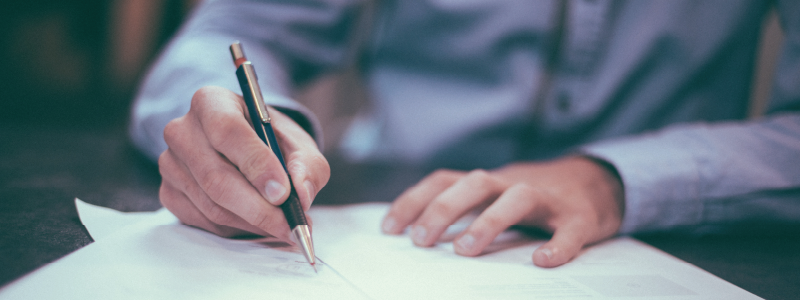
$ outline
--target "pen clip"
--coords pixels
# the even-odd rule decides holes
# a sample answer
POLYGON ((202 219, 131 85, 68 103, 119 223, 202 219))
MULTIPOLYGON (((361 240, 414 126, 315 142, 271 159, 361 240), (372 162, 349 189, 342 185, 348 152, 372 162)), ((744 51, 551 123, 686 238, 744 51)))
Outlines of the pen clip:
MULTIPOLYGON (((257 113, 262 123, 270 123, 271 119, 269 113, 265 104, 264 105, 263 96, 255 70, 251 63, 246 57, 242 46, 239 41, 235 41, 230 47, 230 51, 235 65, 237 69, 237 76, 243 76, 244 76, 248 86, 246 90, 243 87, 243 93, 249 93, 254 102, 257 113), (239 75, 240 69, 243 74, 239 75)), ((244 97, 246 101, 248 97, 244 97)))
POLYGON ((260 87, 258 83, 256 74, 254 69, 250 61, 245 61, 240 67, 249 84, 249 88, 248 92, 251 93, 252 98, 255 103, 255 106, 259 117, 262 123, 270 123, 271 119, 269 113, 265 104, 264 103, 263 96, 260 87))

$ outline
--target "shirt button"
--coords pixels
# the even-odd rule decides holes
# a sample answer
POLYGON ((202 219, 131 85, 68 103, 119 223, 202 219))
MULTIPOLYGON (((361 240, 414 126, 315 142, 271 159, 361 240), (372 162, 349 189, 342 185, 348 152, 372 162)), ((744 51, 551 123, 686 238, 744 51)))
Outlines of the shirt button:
POLYGON ((565 92, 560 92, 556 102, 557 109, 561 112, 564 113, 569 111, 571 107, 571 100, 569 94, 565 92))

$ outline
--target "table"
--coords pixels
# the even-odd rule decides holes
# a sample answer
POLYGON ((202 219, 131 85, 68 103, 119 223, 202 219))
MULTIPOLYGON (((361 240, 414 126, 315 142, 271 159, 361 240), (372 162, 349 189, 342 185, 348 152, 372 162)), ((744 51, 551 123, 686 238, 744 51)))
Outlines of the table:
MULTIPOLYGON (((155 164, 137 152, 128 141, 125 129, 120 126, 104 129, 89 128, 20 127, 6 126, 0 130, 0 229, 0 285, 5 285, 37 268, 91 243, 92 239, 81 224, 72 200, 77 197, 87 202, 124 211, 151 211, 160 208, 158 200, 159 173, 155 164)), ((768 235, 760 228, 751 228, 731 234, 695 236, 678 233, 636 235, 639 239, 766 299, 791 299, 800 294, 800 227, 770 228, 768 235)), ((389 201, 406 186, 416 181, 423 173, 380 165, 352 166, 333 154, 330 158, 332 173, 331 183, 320 194, 316 203, 343 203, 363 201, 389 201), (395 182, 391 187, 381 186, 376 182, 395 182), (356 177, 371 178, 369 182, 351 180, 356 177)))

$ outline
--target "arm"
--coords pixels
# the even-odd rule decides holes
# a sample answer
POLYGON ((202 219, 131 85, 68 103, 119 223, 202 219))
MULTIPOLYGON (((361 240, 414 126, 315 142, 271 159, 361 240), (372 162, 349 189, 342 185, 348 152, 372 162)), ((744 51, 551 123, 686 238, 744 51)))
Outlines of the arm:
POLYGON ((267 104, 278 111, 273 114, 275 130, 302 205, 307 211, 316 194, 327 182, 330 172, 327 162, 317 148, 319 127, 306 109, 288 98, 292 87, 303 79, 342 64, 348 51, 346 29, 350 28, 351 16, 356 7, 353 3, 341 2, 334 5, 308 2, 293 4, 241 1, 214 1, 200 6, 150 72, 135 103, 130 131, 135 144, 153 158, 158 157, 162 183, 159 194, 163 205, 184 222, 224 236, 237 235, 246 232, 275 236, 288 240, 288 228, 278 206, 288 197, 289 181, 276 157, 257 137, 248 122, 228 48, 235 39, 246 43, 248 56, 258 68, 259 79, 267 104))
POLYGON ((251 1, 208 1, 199 6, 149 71, 141 87, 133 106, 130 133, 136 146, 154 160, 167 148, 163 138, 163 129, 169 121, 188 112, 192 95, 203 86, 219 86, 240 93, 227 49, 234 40, 239 40, 244 44, 249 58, 257 68, 267 103, 288 114, 316 139, 321 142, 319 126, 306 108, 290 99, 290 95, 295 85, 322 72, 339 67, 346 63, 353 51, 350 34, 362 5, 356 1, 339 1, 335 4, 321 1, 305 1, 290 5, 286 4, 251 1))
POLYGON ((800 168, 796 168, 800 161, 800 115, 793 113, 774 115, 756 122, 703 125, 696 124, 672 128, 648 135, 587 146, 584 151, 614 164, 625 185, 626 210, 621 231, 625 233, 668 229, 693 228, 703 225, 723 225, 727 223, 748 221, 765 222, 797 222, 800 218, 800 204, 795 200, 800 194, 800 168))
POLYGON ((800 221, 800 175, 800 104, 800 21, 796 17, 800 12, 800 4, 792 1, 777 2, 785 37, 766 116, 756 121, 715 124, 692 124, 674 127, 651 134, 586 146, 583 151, 612 163, 617 169, 625 185, 626 211, 621 231, 628 232, 686 228, 693 229, 703 226, 713 227, 737 222, 766 222, 775 223, 800 221))
POLYGON ((383 230, 396 235, 411 225, 410 235, 415 244, 422 246, 433 245, 445 227, 473 209, 481 209, 481 215, 453 241, 456 253, 470 256, 479 255, 498 233, 512 225, 527 225, 540 227, 553 233, 552 239, 537 249, 531 257, 538 266, 553 267, 568 262, 585 246, 621 232, 643 231, 747 221, 788 222, 797 223, 800 218, 800 167, 800 116, 797 112, 800 107, 800 21, 788 19, 799 14, 800 5, 786 1, 780 8, 787 34, 787 39, 768 116, 759 121, 710 124, 689 124, 672 126, 653 133, 612 140, 585 146, 579 152, 587 157, 568 157, 541 163, 514 163, 496 170, 470 172, 438 171, 409 189, 397 199, 384 221, 383 230))

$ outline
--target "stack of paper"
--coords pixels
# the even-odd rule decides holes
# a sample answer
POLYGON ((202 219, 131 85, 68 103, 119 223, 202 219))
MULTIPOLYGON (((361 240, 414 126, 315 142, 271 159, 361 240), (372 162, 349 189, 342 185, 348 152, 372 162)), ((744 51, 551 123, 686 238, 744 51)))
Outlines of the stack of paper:
POLYGON ((696 267, 631 238, 619 238, 588 248, 576 259, 564 266, 552 269, 539 268, 530 263, 533 250, 543 243, 508 231, 498 238, 488 253, 476 258, 461 257, 453 253, 451 242, 442 242, 431 248, 415 248, 407 236, 391 236, 380 234, 379 223, 388 208, 388 204, 360 204, 335 207, 315 207, 308 213, 314 221, 314 235, 319 273, 314 272, 297 249, 275 240, 236 240, 221 238, 201 230, 182 225, 167 211, 132 217, 89 206, 79 208, 83 220, 96 242, 11 284, 0 291, 1 299, 247 299, 262 298, 287 299, 486 299, 617 299, 621 297, 637 297, 649 299, 760 299, 755 296, 696 267), (117 231, 97 234, 97 226, 108 227, 115 223, 135 223, 117 231))

